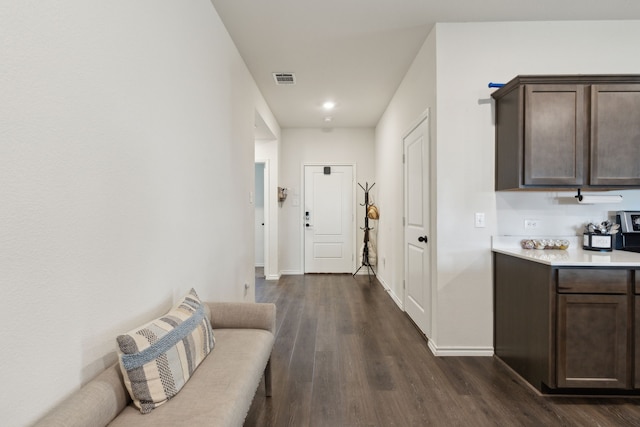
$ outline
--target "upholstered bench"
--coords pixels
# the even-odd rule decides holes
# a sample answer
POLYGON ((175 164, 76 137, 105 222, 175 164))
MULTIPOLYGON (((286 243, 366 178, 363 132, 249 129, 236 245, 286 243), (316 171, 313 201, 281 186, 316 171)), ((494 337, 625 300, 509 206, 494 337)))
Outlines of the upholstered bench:
POLYGON ((266 396, 271 396, 270 356, 274 344, 275 324, 275 306, 271 304, 247 303, 205 303, 216 342, 213 350, 207 355, 175 396, 144 414, 133 404, 123 378, 123 370, 118 363, 111 366, 47 414, 35 426, 79 427, 84 426, 154 426, 242 426, 256 391, 264 374, 266 396))

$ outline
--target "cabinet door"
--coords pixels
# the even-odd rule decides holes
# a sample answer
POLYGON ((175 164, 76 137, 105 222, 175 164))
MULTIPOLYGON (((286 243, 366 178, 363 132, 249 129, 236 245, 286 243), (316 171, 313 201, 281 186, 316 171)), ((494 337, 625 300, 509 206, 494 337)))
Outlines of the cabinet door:
POLYGON ((590 181, 591 185, 640 185, 640 85, 593 85, 591 91, 591 166, 590 181))
POLYGON ((557 386, 561 388, 629 388, 627 361, 631 359, 627 343, 629 328, 627 324, 627 295, 558 294, 557 363, 557 386))
POLYGON ((494 257, 495 278, 494 305, 494 338, 495 354, 537 389, 541 390, 544 384, 555 389, 555 368, 551 368, 555 357, 555 328, 553 313, 556 301, 555 288, 552 278, 553 272, 550 266, 502 254, 496 253, 494 257))
POLYGON ((587 132, 587 117, 584 85, 527 85, 525 89, 524 152, 524 185, 584 185, 585 139, 587 132))
MULTIPOLYGON (((640 387, 640 299, 638 283, 636 283, 636 294, 634 298, 635 302, 635 352, 634 356, 635 362, 635 375, 634 388, 639 389, 640 387)), ((639 272, 636 270, 636 277, 638 277, 639 272)))

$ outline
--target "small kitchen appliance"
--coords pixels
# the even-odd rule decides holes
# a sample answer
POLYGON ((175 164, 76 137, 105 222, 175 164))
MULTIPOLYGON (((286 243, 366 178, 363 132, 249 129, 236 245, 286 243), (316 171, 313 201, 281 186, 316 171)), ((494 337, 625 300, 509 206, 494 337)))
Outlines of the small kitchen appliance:
POLYGON ((616 249, 636 252, 640 252, 640 211, 618 211, 616 214, 616 223, 620 225, 620 231, 616 236, 616 249))
POLYGON ((585 225, 583 236, 583 249, 594 251, 609 252, 613 250, 614 244, 614 237, 621 225, 614 224, 607 220, 606 220, 598 224, 596 223, 589 223, 585 225))

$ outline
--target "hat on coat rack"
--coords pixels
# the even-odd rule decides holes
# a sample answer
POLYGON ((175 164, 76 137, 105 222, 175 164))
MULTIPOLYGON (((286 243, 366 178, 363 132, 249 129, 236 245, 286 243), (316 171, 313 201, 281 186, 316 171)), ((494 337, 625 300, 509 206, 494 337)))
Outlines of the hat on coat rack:
POLYGON ((379 214, 378 209, 375 204, 370 204, 367 209, 367 216, 368 218, 376 220, 379 219, 379 214))

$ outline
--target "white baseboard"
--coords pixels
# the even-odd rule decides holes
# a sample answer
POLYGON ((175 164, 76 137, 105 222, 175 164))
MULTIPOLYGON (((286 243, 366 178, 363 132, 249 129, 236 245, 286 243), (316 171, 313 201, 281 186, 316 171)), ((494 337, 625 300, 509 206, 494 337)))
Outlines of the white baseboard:
POLYGON ((283 270, 279 273, 282 275, 300 275, 305 274, 301 271, 297 270, 283 270))
POLYGON ((378 276, 378 280, 389 295, 392 299, 403 312, 404 308, 403 303, 401 298, 400 298, 396 295, 388 284, 382 278, 378 276))
POLYGON ((357 272, 356 275, 368 275, 366 274, 372 275, 377 275, 377 273, 375 274, 373 273, 376 272, 376 267, 375 265, 371 267, 373 268, 368 268, 365 266, 360 267, 360 266, 356 268, 357 272))
POLYGON ((265 276, 265 280, 274 281, 275 281, 279 280, 281 276, 279 275, 267 275, 269 276, 265 276))
POLYGON ((391 290, 387 283, 386 283, 382 277, 378 276, 376 276, 378 280, 386 291, 389 292, 391 292, 391 290))
MULTIPOLYGON (((298 270, 283 270, 279 273, 282 275, 302 275, 306 274, 302 271, 298 270)), ((367 275, 367 270, 363 268, 355 275, 361 276, 359 275, 367 275)), ((346 272, 342 274, 353 274, 350 272, 346 272)), ((373 273, 369 272, 369 275, 370 273, 373 277, 373 273)))
POLYGON ((438 347, 430 338, 428 341, 428 346, 434 355, 439 357, 456 356, 490 357, 494 355, 494 351, 493 347, 464 347, 460 346, 444 347, 438 347))
POLYGON ((256 263, 255 266, 257 268, 262 268, 264 267, 264 263, 256 263))

